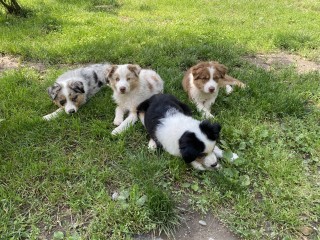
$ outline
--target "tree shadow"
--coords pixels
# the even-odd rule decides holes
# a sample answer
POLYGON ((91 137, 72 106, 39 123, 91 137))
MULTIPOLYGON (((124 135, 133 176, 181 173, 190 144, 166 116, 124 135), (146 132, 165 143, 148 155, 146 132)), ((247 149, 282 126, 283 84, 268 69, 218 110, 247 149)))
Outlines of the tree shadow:
MULTIPOLYGON (((93 12, 104 12, 117 15, 118 14, 118 10, 121 8, 122 4, 117 0, 92 0, 81 2, 80 2, 76 0, 67 1, 69 2, 67 3, 71 5, 76 5, 80 6, 88 11, 93 12)), ((63 0, 59 0, 57 1, 65 4, 67 2, 63 0)))

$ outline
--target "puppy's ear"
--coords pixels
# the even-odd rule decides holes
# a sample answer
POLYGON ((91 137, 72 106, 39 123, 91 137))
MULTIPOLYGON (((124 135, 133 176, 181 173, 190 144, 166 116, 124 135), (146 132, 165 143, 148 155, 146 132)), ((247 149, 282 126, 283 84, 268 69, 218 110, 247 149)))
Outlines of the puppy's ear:
POLYGON ((80 81, 76 81, 74 82, 73 82, 70 84, 70 88, 76 92, 77 93, 85 93, 84 86, 82 82, 80 81))
POLYGON ((201 122, 199 126, 201 131, 205 134, 208 138, 209 139, 213 141, 217 140, 219 137, 219 136, 221 129, 221 125, 219 123, 215 123, 213 124, 209 122, 211 121, 205 120, 201 122))
POLYGON ((194 79, 198 79, 200 76, 204 68, 204 64, 202 63, 200 63, 196 65, 191 68, 191 72, 193 76, 194 79))
POLYGON ((210 65, 210 63, 208 62, 201 62, 191 68, 191 72, 194 78, 195 79, 199 79, 200 77, 200 79, 208 75, 208 71, 206 70, 210 65))
POLYGON ((180 152, 182 157, 186 163, 190 163, 195 160, 195 159, 201 155, 205 148, 204 143, 197 138, 195 134, 196 133, 188 132, 188 131, 184 133, 179 140, 179 146, 180 152))
POLYGON ((139 76, 141 69, 142 68, 138 65, 134 64, 128 64, 128 67, 129 71, 133 72, 137 77, 139 76))
POLYGON ((216 70, 217 77, 220 78, 224 78, 225 74, 226 76, 227 71, 227 67, 224 65, 217 62, 213 62, 213 64, 216 70))
POLYGON ((54 85, 48 88, 47 91, 52 100, 54 100, 57 96, 57 95, 61 89, 62 88, 60 84, 56 83, 54 83, 54 85))
POLYGON ((110 82, 110 77, 111 79, 113 75, 117 68, 117 65, 112 65, 108 67, 107 67, 105 75, 106 77, 106 83, 109 84, 110 82))

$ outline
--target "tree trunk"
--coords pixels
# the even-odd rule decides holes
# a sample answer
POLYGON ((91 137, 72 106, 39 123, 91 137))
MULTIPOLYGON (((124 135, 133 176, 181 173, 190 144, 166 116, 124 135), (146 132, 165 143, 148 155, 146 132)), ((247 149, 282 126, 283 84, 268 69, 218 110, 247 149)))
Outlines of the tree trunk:
POLYGON ((23 15, 23 12, 21 7, 18 3, 17 0, 0 0, 0 4, 1 4, 5 7, 6 11, 10 14, 19 16, 23 15))

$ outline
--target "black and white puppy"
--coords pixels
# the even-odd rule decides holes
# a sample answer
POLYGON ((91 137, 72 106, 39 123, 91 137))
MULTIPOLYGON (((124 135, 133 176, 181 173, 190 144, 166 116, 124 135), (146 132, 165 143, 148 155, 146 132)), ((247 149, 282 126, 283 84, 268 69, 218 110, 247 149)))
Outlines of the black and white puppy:
POLYGON ((107 85, 107 81, 106 77, 107 73, 111 70, 111 64, 94 64, 89 66, 67 71, 60 76, 58 78, 52 86, 48 88, 48 93, 50 97, 53 101, 59 108, 54 112, 43 117, 46 120, 50 120, 56 117, 64 109, 67 114, 71 114, 77 112, 78 108, 82 105, 87 102, 87 100, 99 91, 103 86, 107 85))
POLYGON ((199 121, 191 117, 191 111, 189 107, 171 95, 165 94, 157 94, 140 104, 137 109, 138 110, 140 119, 145 126, 150 137, 149 148, 153 149, 157 147, 163 147, 166 151, 175 156, 181 156, 186 163, 190 163, 196 169, 201 170, 212 169, 218 167, 217 157, 214 151, 217 139, 218 139, 221 128, 220 124, 216 123, 211 123, 207 120, 199 121))

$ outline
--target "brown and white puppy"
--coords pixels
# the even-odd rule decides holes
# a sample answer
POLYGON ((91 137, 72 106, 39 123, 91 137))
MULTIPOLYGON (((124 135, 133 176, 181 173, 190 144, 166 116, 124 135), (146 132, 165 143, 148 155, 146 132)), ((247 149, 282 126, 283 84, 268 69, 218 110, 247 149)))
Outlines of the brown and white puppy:
POLYGON ((106 79, 106 72, 109 72, 111 65, 109 64, 95 64, 89 66, 68 71, 61 75, 52 86, 48 88, 48 93, 50 97, 53 101, 59 108, 54 112, 43 117, 46 120, 50 120, 58 116, 58 114, 64 110, 67 114, 71 114, 77 112, 80 106, 84 104, 88 99, 98 92, 101 88, 107 84, 106 79))
POLYGON ((226 66, 214 61, 210 62, 201 62, 194 66, 189 69, 186 73, 182 81, 183 89, 187 92, 190 99, 192 101, 195 103, 198 110, 203 113, 204 117, 209 118, 215 117, 211 114, 210 109, 211 106, 215 101, 218 95, 219 89, 222 87, 226 87, 228 93, 232 92, 232 87, 229 85, 236 85, 241 87, 245 87, 245 84, 238 80, 226 74, 227 70, 226 66))
POLYGON ((113 90, 113 98, 117 105, 115 112, 114 124, 117 126, 112 132, 113 135, 119 134, 128 127, 136 122, 138 118, 137 111, 137 106, 142 102, 149 98, 155 94, 161 93, 163 90, 163 81, 159 75, 155 71, 151 70, 141 69, 140 65, 127 64, 122 65, 112 65, 111 69, 107 76, 108 78, 108 82, 113 90), (127 112, 128 114, 127 118, 124 121, 124 116, 127 112))

